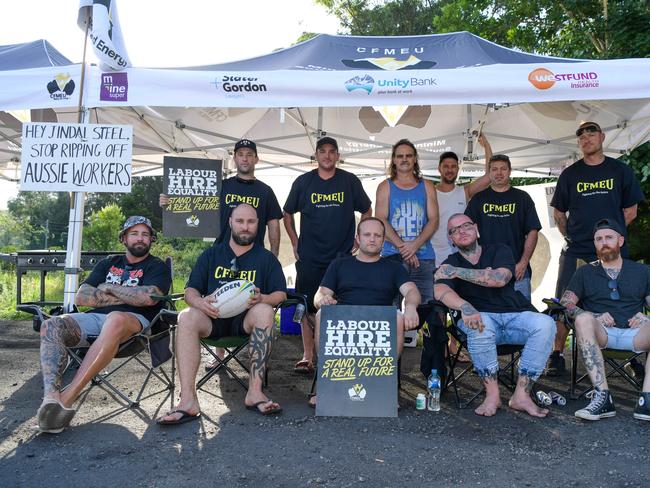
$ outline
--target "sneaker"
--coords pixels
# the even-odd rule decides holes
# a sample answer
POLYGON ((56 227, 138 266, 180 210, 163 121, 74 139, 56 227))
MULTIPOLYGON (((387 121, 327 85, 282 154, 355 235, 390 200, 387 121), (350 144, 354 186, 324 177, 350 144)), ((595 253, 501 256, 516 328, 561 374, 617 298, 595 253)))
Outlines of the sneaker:
POLYGON ((638 400, 637 405, 634 412, 634 418, 639 420, 643 420, 650 421, 650 393, 646 392, 642 392, 638 400))
POLYGON ((546 369, 545 376, 562 376, 566 371, 565 357, 558 351, 553 351, 549 359, 546 369))
POLYGON ((586 407, 575 412, 575 416, 587 420, 599 420, 604 418, 613 417, 616 415, 615 407, 613 403, 613 400, 608 390, 593 390, 587 394, 587 397, 592 399, 586 407))

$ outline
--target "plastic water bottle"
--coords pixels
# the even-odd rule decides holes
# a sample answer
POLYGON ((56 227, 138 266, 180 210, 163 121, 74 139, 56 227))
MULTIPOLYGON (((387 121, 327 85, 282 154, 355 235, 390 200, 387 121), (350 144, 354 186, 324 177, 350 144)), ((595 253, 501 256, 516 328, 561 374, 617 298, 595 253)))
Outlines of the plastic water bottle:
POLYGON ((436 412, 440 411, 440 403, 441 383, 436 369, 432 369, 432 370, 427 382, 427 389, 428 393, 427 404, 427 410, 436 412))

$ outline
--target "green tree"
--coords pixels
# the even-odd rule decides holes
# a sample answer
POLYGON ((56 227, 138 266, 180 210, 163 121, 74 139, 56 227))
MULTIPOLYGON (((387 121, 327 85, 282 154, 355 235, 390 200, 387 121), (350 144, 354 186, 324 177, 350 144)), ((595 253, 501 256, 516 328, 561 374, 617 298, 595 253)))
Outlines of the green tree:
POLYGON ((0 252, 8 253, 27 248, 33 233, 33 230, 28 222, 18 220, 7 211, 0 211, 0 229, 3 229, 0 233, 0 252))
POLYGON ((33 249, 48 247, 50 248, 66 246, 69 211, 69 197, 67 193, 29 192, 19 192, 18 196, 8 202, 8 210, 12 217, 19 221, 29 225, 31 230, 26 247, 33 249))
POLYGON ((110 204, 88 216, 88 223, 85 227, 83 232, 82 249, 94 251, 113 251, 122 249, 122 245, 119 240, 118 235, 125 217, 120 208, 117 204, 110 204))

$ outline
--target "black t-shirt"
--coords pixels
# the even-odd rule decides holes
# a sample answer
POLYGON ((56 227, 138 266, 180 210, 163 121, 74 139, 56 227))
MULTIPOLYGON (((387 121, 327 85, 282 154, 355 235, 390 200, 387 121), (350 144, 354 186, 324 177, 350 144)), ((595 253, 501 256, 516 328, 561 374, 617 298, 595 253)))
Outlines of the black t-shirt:
POLYGON ((369 263, 358 260, 355 256, 347 256, 335 260, 330 264, 320 285, 333 290, 338 304, 347 305, 367 305, 390 306, 402 285, 409 280, 407 272, 399 262, 382 258, 378 261, 369 263))
POLYGON ((604 218, 616 220, 621 228, 626 229, 623 210, 645 200, 643 193, 632 169, 624 163, 606 156, 604 162, 595 166, 589 166, 581 159, 565 169, 560 176, 550 205, 561 212, 569 212, 567 230, 570 241, 567 251, 571 255, 579 257, 587 257, 595 255, 595 248, 593 242, 593 228, 596 222, 604 218))
POLYGON ((482 245, 499 243, 508 245, 512 250, 515 262, 519 261, 523 253, 526 236, 531 230, 541 230, 541 225, 533 201, 527 192, 510 186, 506 192, 498 192, 489 187, 475 195, 469 202, 465 212, 478 226, 480 237, 479 241, 482 245))
POLYGON ((599 261, 592 262, 577 269, 566 289, 573 292, 580 300, 580 307, 587 311, 594 313, 600 313, 609 312, 618 327, 623 328, 629 328, 627 321, 637 313, 643 311, 646 296, 650 296, 650 269, 647 265, 624 259, 622 268, 616 281, 616 287, 619 293, 620 299, 616 300, 611 299, 611 290, 608 284, 610 278, 602 267, 599 261))
MULTIPOLYGON (((124 255, 109 256, 97 263, 90 274, 83 283, 87 284, 96 288, 102 283, 116 284, 127 287, 144 286, 156 286, 162 294, 168 294, 171 284, 171 271, 167 265, 158 258, 150 255, 141 262, 130 264, 124 255)), ((125 304, 112 305, 93 309, 92 312, 96 313, 107 314, 114 311, 130 312, 140 314, 151 321, 162 308, 164 303, 159 302, 154 305, 141 307, 125 304)))
POLYGON ((504 287, 485 287, 456 278, 452 279, 436 280, 436 284, 446 284, 456 292, 460 297, 468 302, 480 312, 507 313, 527 311, 537 311, 520 292, 514 290, 515 262, 510 248, 503 244, 489 244, 482 246, 481 253, 478 263, 474 265, 468 261, 458 252, 451 254, 443 264, 469 269, 490 269, 505 268, 511 271, 513 277, 504 287))
POLYGON ((256 242, 263 247, 267 224, 271 220, 282 218, 282 210, 274 193, 270 186, 256 179, 252 180, 245 180, 236 176, 227 179, 223 182, 220 200, 221 204, 220 213, 220 234, 216 242, 228 241, 231 234, 229 219, 234 208, 241 203, 248 203, 256 209, 259 221, 256 242))
POLYGON ((269 294, 278 291, 286 292, 286 283, 282 268, 278 260, 271 252, 256 244, 248 251, 242 255, 236 257, 228 242, 223 242, 206 249, 199 257, 191 272, 185 288, 194 288, 203 296, 210 294, 223 285, 235 279, 243 279, 254 283, 260 290, 262 294, 269 294))
POLYGON ((325 267, 336 257, 345 254, 349 254, 353 246, 355 229, 354 211, 364 213, 370 208, 371 202, 364 190, 360 181, 355 175, 340 169, 336 169, 334 176, 326 180, 320 178, 316 169, 298 177, 293 184, 283 210, 290 214, 300 212, 300 230, 298 246, 299 260, 325 267))

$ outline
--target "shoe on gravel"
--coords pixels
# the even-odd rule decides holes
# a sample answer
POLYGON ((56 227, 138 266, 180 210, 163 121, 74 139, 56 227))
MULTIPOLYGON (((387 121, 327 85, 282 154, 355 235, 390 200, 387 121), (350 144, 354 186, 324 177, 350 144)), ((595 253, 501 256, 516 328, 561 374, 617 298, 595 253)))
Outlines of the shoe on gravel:
POLYGON ((650 392, 642 392, 638 400, 634 413, 634 419, 641 420, 650 421, 650 392))
POLYGON ((609 390, 593 390, 587 394, 587 397, 591 399, 590 403, 585 407, 575 412, 575 416, 587 420, 598 420, 615 416, 616 412, 612 397, 609 392, 609 390))

